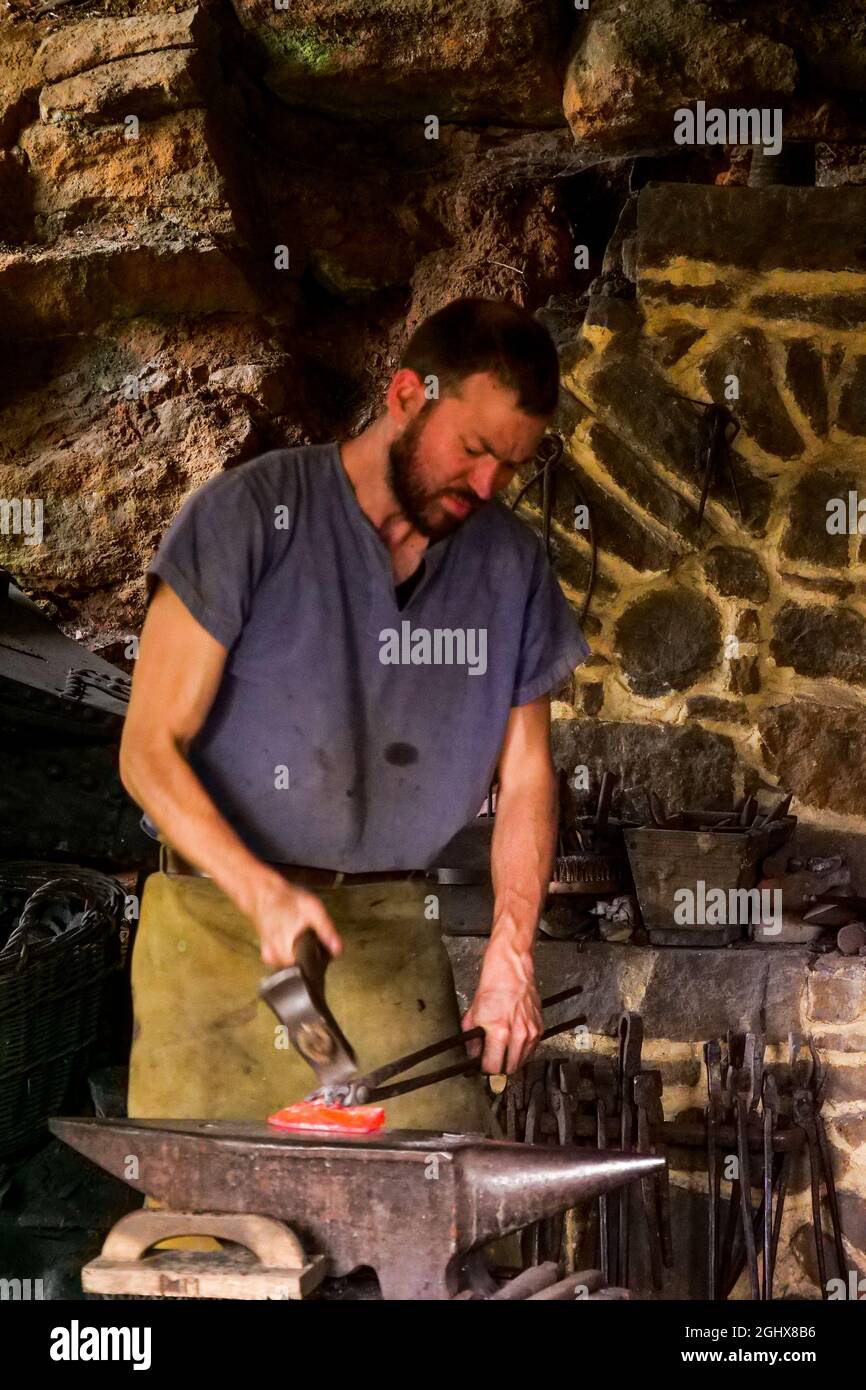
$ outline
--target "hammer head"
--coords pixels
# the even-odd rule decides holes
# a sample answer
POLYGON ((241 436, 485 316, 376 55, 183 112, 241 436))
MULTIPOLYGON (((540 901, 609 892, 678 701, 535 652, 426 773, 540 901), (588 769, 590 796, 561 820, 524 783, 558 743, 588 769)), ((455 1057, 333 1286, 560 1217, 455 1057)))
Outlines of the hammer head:
POLYGON ((320 1086, 331 1086, 350 1081, 358 1071, 355 1054, 328 1007, 324 995, 324 976, 330 957, 314 932, 307 930, 299 937, 295 947, 296 963, 277 971, 261 983, 260 994, 287 1030, 291 1043, 313 1070, 320 1086))

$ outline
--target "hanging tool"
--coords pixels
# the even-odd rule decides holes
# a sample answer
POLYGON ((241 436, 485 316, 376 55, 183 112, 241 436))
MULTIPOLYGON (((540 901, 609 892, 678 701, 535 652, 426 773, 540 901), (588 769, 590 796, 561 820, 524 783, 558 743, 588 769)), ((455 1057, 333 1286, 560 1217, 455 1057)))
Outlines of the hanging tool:
POLYGON ((753 1214, 751 1203, 751 1180, 749 1142, 749 1122, 754 1117, 760 1096, 760 1078, 763 1072, 763 1059, 765 1044, 763 1035, 749 1032, 746 1036, 743 1067, 739 1075, 735 1098, 737 1129, 737 1147, 739 1168, 743 1239, 748 1265, 752 1299, 760 1300, 760 1290, 753 1214))
MULTIPOLYGON (((728 1029, 722 1061, 724 1108, 726 1115, 734 1124, 734 1147, 737 1142, 735 1096, 735 1081, 743 1059, 744 1039, 728 1029)), ((731 1181, 724 1233, 719 1254, 719 1276, 718 1291, 722 1299, 727 1298, 727 1275, 732 1255, 740 1205, 739 1187, 740 1183, 740 1169, 737 1163, 736 1174, 731 1181)))
POLYGON ((838 1200, 833 1176, 830 1144, 820 1111, 827 1074, 822 1069, 811 1037, 805 1042, 796 1032, 788 1035, 791 1115, 780 1097, 777 1079, 764 1065, 765 1037, 759 1033, 736 1035, 730 1030, 727 1039, 727 1066, 724 1052, 716 1041, 706 1044, 708 1099, 706 1136, 709 1192, 709 1281, 711 1297, 729 1298, 746 1265, 753 1299, 771 1300, 785 1202, 796 1152, 809 1151, 813 1224, 822 1297, 828 1297, 821 1213, 821 1181, 825 1182, 837 1265, 843 1281, 847 1274, 838 1200), (732 1182, 724 1240, 718 1251, 718 1151, 726 1152, 733 1140, 737 1150, 737 1174, 732 1182), (762 1154, 761 1199, 755 1212, 751 1201, 751 1151, 762 1154), (759 1282, 757 1245, 761 1245, 763 1273, 759 1282))
POLYGON ((823 1120, 819 1113, 826 1077, 821 1071, 813 1041, 810 1037, 807 1042, 808 1057, 804 1059, 795 1054, 792 1071, 793 1089, 793 1121, 805 1132, 808 1146, 814 1236, 822 1299, 827 1300, 829 1296, 824 1247, 820 1197, 820 1184, 823 1175, 830 1210, 834 1244, 839 1277, 844 1281, 847 1276, 846 1261, 831 1155, 823 1120))
POLYGON ((706 1110, 707 1126, 707 1157, 709 1212, 708 1251, 708 1298, 713 1301, 718 1297, 719 1247, 718 1225, 719 1221, 721 1177, 717 1149, 718 1140, 717 1131, 721 1116, 723 1091, 721 1046, 718 1038, 705 1043, 705 1062, 707 1071, 708 1101, 706 1110))
POLYGON ((695 469, 702 477, 700 500, 698 510, 698 524, 701 524, 712 484, 717 481, 723 468, 727 471, 736 502, 739 519, 743 520, 742 506, 737 478, 733 466, 731 446, 740 429, 740 425, 732 413, 726 406, 689 397, 673 390, 671 393, 697 407, 702 411, 695 439, 695 469))
MULTIPOLYGON (((616 1102, 616 1078, 611 1060, 604 1057, 595 1061, 593 1068, 596 1112, 596 1143, 599 1151, 607 1148, 607 1119, 615 1114, 616 1102)), ((610 1265, 609 1201, 607 1193, 599 1194, 598 1205, 599 1226, 598 1232, 600 1263, 605 1283, 609 1281, 610 1265)))
MULTIPOLYGON (((561 437, 554 433, 547 433, 541 439, 534 462, 539 465, 536 470, 520 488, 510 504, 512 510, 516 510, 526 493, 538 480, 542 478, 542 536, 548 560, 551 561, 551 524, 555 500, 555 472, 561 463, 564 451, 564 443, 561 437)), ((578 483, 573 470, 569 470, 569 480, 580 505, 584 507, 587 515, 590 550, 589 572, 584 600, 577 618, 582 626, 588 615, 595 584, 598 559, 598 543, 590 507, 578 483)))
MULTIPOLYGON (((623 1154, 633 1151, 635 1137, 634 1079, 640 1073, 643 1036, 643 1022, 638 1014, 627 1012, 621 1016, 619 1026, 619 1066, 618 1075, 620 1095, 620 1147, 623 1154)), ((617 1284, 624 1287, 628 1284, 630 1198, 632 1189, 625 1186, 620 1193, 617 1259, 617 1284)))
MULTIPOLYGON (((737 1157, 737 1176, 732 1184, 724 1251, 721 1267, 721 1296, 727 1298, 735 1285, 744 1265, 748 1262, 751 1296, 756 1300, 761 1298, 757 1259, 756 1226, 760 1229, 763 1201, 756 1217, 751 1204, 751 1137, 755 1127, 757 1107, 760 1099, 765 1041, 763 1035, 749 1032, 737 1043, 740 1066, 729 1070, 729 1094, 735 1122, 737 1157), (736 1236, 741 1237, 741 1249, 735 1254, 736 1236)), ((729 1033, 729 1044, 733 1050, 734 1040, 729 1033)))
POLYGON ((772 1190, 774 1162, 774 1150, 773 1137, 779 1112, 777 1084, 771 1072, 766 1072, 763 1078, 762 1095, 763 1119, 763 1269, 762 1296, 765 1301, 772 1300, 774 1259, 772 1235, 773 1225, 772 1190))
MULTIPOLYGON (((641 1195, 646 1224, 653 1287, 660 1291, 663 1284, 663 1266, 670 1268, 673 1263, 670 1216, 670 1205, 667 1169, 640 1181, 641 1195)), ((647 1070, 634 1077, 634 1099, 637 1113, 636 1134, 636 1152, 650 1154, 655 1152, 651 1138, 651 1126, 660 1127, 664 1119, 661 1100, 662 1082, 660 1070, 647 1070)))

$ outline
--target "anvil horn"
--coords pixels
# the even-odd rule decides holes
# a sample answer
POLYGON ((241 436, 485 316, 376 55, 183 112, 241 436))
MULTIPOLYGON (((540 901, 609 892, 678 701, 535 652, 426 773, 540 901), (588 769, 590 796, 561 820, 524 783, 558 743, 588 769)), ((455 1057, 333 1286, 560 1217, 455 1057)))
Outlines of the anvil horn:
POLYGON ((480 1242, 504 1235, 640 1179, 660 1173, 666 1166, 662 1157, 566 1147, 509 1144, 507 1156, 498 1145, 493 1150, 480 1147, 467 1151, 461 1169, 468 1210, 472 1210, 480 1242))

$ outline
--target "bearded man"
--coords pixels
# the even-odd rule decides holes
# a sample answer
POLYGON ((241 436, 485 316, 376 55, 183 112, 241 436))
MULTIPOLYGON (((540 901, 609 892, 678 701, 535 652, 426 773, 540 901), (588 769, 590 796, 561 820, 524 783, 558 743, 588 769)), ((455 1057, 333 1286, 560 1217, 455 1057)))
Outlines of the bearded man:
MULTIPOLYGON (((147 572, 149 602, 121 749, 121 779, 161 841, 160 868, 146 882, 133 958, 134 1033, 128 1106, 131 1116, 256 1119, 310 1091, 315 1078, 285 1042, 257 991, 264 970, 292 964, 298 935, 310 927, 331 954, 327 1001, 366 1070, 459 1030, 458 1010, 427 869, 454 835, 477 815, 495 777, 498 793, 491 856, 494 909, 478 985, 462 1028, 484 1027, 482 1071, 514 1073, 532 1053, 542 1027, 533 963, 535 933, 549 883, 555 841, 556 791, 550 748, 550 694, 589 653, 535 533, 497 498, 536 451, 558 398, 558 359, 548 333, 526 310, 507 302, 463 298, 446 306, 415 329, 387 390, 383 413, 354 440, 272 451, 212 478, 184 503, 147 572)), ((490 1132, 479 1076, 457 1078, 387 1102, 387 1123, 398 1127, 490 1132)))

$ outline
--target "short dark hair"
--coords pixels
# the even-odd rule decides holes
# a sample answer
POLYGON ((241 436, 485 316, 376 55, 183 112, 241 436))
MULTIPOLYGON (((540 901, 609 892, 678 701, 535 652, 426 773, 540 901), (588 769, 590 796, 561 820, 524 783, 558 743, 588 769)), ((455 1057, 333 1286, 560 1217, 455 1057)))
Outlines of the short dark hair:
POLYGON ((490 372, 505 386, 516 392, 518 408, 533 417, 549 416, 557 406, 559 387, 559 363, 556 349, 548 332, 527 310, 510 301, 466 296, 453 301, 423 321, 412 334, 402 354, 399 367, 411 369, 423 380, 432 375, 438 378, 440 394, 455 393, 464 379, 475 373, 490 372))

